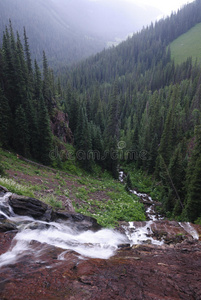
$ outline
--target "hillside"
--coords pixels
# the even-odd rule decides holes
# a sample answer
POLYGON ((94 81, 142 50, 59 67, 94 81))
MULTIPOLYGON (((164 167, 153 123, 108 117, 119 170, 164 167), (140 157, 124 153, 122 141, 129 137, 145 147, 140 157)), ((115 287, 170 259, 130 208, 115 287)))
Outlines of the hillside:
MULTIPOLYGON (((88 216, 91 216, 97 219, 99 224, 108 227, 113 227, 118 224, 117 222, 119 218, 123 221, 129 220, 129 218, 137 220, 145 220, 144 208, 142 204, 138 202, 138 198, 134 195, 130 195, 126 192, 123 184, 115 180, 107 173, 102 173, 100 169, 92 175, 88 174, 77 166, 74 169, 74 173, 67 168, 62 170, 52 168, 27 160, 12 153, 0 150, 0 160, 5 161, 4 166, 4 174, 6 178, 0 176, 0 185, 5 187, 10 191, 17 194, 36 198, 58 209, 65 209, 69 211, 82 213, 88 216), (126 204, 122 208, 122 201, 126 204)), ((136 179, 136 185, 143 181, 143 177, 139 173, 136 179)), ((147 182, 145 185, 141 185, 141 189, 148 188, 147 182)), ((157 199, 157 192, 152 194, 157 199)), ((151 183, 151 178, 147 180, 151 183)), ((149 192, 152 190, 149 186, 149 192)))
POLYGON ((180 36, 170 44, 171 56, 174 61, 178 64, 184 62, 185 62, 188 57, 192 57, 193 62, 197 61, 195 60, 197 59, 199 63, 201 60, 201 23, 199 23, 184 34, 180 36))
MULTIPOLYGON (((131 3, 124 3, 124 1, 103 1, 97 2, 86 0, 78 0, 74 1, 70 0, 39 0, 35 1, 31 0, 0 0, 0 27, 2 32, 7 24, 10 18, 14 28, 19 31, 22 38, 23 34, 23 28, 25 25, 29 41, 31 52, 34 58, 41 60, 43 50, 45 51, 50 65, 59 68, 59 66, 73 63, 100 51, 109 45, 113 42, 118 42, 127 37, 127 35, 140 29, 145 25, 156 19, 160 12, 154 9, 148 10, 148 5, 145 9, 131 3)), ((2 36, 0 37, 1 42, 2 36)))

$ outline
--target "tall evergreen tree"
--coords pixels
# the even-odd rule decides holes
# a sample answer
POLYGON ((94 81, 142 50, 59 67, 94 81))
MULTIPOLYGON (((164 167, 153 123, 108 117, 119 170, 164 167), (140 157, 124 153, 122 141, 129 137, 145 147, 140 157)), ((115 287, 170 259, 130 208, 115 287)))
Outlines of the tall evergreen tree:
POLYGON ((15 118, 15 126, 14 143, 14 147, 17 152, 18 153, 26 157, 27 156, 29 156, 30 152, 29 144, 30 138, 29 132, 28 129, 28 125, 25 113, 23 108, 21 104, 17 109, 16 111, 15 118))
POLYGON ((48 63, 45 52, 43 50, 43 95, 45 103, 46 107, 47 106, 49 113, 52 111, 52 98, 53 96, 51 88, 52 84, 51 83, 50 71, 49 70, 48 63))
POLYGON ((91 171, 91 160, 90 153, 92 150, 91 131, 90 125, 88 122, 87 114, 86 113, 86 109, 84 105, 81 105, 79 109, 78 116, 78 121, 76 130, 75 135, 75 139, 77 154, 77 158, 80 163, 87 171, 91 171))
POLYGON ((105 134, 105 140, 106 150, 107 156, 105 160, 105 167, 112 173, 113 177, 117 179, 118 177, 118 169, 117 171, 118 165, 118 151, 119 131, 119 104, 118 91, 117 82, 115 82, 113 93, 111 97, 111 101, 110 103, 108 119, 105 134))
POLYGON ((1 88, 0 89, 0 143, 4 148, 8 148, 11 147, 12 135, 12 117, 10 108, 8 102, 7 98, 5 97, 1 88))
POLYGON ((28 37, 27 36, 25 26, 24 29, 24 46, 26 61, 28 72, 31 77, 33 72, 32 65, 32 61, 30 51, 28 40, 28 37))
POLYGON ((43 100, 42 94, 40 100, 39 98, 40 103, 39 108, 38 127, 39 133, 39 160, 44 164, 48 165, 51 163, 50 152, 52 149, 52 135, 50 125, 50 120, 47 109, 45 105, 44 98, 43 100))
POLYGON ((196 221, 197 218, 201 217, 201 156, 200 154, 196 161, 193 174, 192 174, 190 183, 188 186, 187 201, 185 209, 187 215, 189 220, 192 222, 196 221))
POLYGON ((201 127, 200 125, 195 127, 195 143, 191 158, 190 158, 187 170, 187 178, 186 183, 187 189, 187 193, 185 201, 186 203, 185 207, 185 211, 188 217, 191 221, 195 221, 201 214, 201 208, 200 210, 201 204, 201 156, 200 151, 201 147, 201 127))

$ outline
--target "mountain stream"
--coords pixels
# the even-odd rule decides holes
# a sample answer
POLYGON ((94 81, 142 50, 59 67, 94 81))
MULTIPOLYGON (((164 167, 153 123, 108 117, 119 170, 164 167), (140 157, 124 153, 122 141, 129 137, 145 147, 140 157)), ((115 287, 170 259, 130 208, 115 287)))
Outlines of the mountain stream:
MULTIPOLYGON (((69 251, 75 251, 80 259, 93 258, 107 259, 114 255, 120 245, 129 244, 131 246, 136 244, 149 243, 156 245, 163 245, 163 239, 153 238, 153 233, 151 228, 154 223, 161 219, 161 217, 156 215, 154 208, 155 205, 153 200, 148 195, 139 193, 134 190, 129 192, 131 192, 139 197, 143 203, 144 200, 147 204, 146 214, 149 221, 143 222, 131 222, 120 225, 123 230, 101 229, 97 231, 88 230, 80 231, 64 221, 45 222, 28 216, 22 216, 15 213, 9 203, 9 199, 12 195, 12 193, 7 192, 0 197, 0 221, 5 220, 13 224, 14 223, 16 227, 16 234, 13 239, 10 247, 7 252, 3 253, 0 257, 0 268, 7 265, 12 265, 19 261, 23 260, 23 257, 30 254, 33 255, 40 260, 41 253, 44 252, 47 245, 54 246, 64 250, 58 255, 57 260, 61 260, 65 259, 65 253, 69 251), (33 247, 33 243, 38 243, 40 247, 33 247)), ((190 223, 179 223, 179 226, 191 235, 195 239, 199 239, 199 235, 190 223)), ((123 174, 120 173, 120 181, 123 181, 123 174)))

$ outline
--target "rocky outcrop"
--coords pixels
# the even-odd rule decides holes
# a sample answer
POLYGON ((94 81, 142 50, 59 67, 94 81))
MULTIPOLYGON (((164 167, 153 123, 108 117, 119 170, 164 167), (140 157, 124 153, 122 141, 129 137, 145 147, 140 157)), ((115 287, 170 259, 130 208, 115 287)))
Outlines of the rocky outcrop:
POLYGON ((9 199, 9 204, 12 208, 15 214, 22 216, 29 216, 34 218, 34 219, 48 222, 61 220, 71 227, 81 231, 84 230, 93 230, 95 231, 101 229, 101 227, 94 218, 86 216, 76 213, 72 213, 65 211, 55 211, 52 207, 37 199, 31 198, 26 197, 13 194, 9 199))
POLYGON ((16 230, 17 232, 17 226, 13 223, 6 220, 0 220, 0 232, 6 232, 16 230))
MULTIPOLYGON (((179 223, 175 221, 161 220, 145 222, 122 222, 116 231, 126 232, 126 226, 130 228, 130 238, 137 229, 141 234, 146 227, 148 236, 139 244, 120 244, 113 256, 108 259, 95 259, 89 258, 69 249, 67 250, 48 244, 31 239, 27 247, 21 249, 13 264, 12 261, 12 250, 16 245, 20 247, 21 238, 17 240, 16 229, 3 213, 0 222, 0 255, 5 254, 0 260, 0 299, 19 300, 29 299, 30 300, 42 299, 97 300, 113 299, 122 300, 160 300, 201 299, 201 226, 188 223, 179 223), (163 245, 155 245, 149 243, 151 239, 163 241, 163 245), (9 263, 4 264, 8 252, 9 263)), ((10 205, 15 213, 32 217, 37 220, 26 225, 29 236, 31 230, 48 228, 49 222, 55 221, 66 224, 79 231, 90 229, 96 231, 100 228, 95 219, 79 214, 55 210, 46 204, 36 199, 14 195, 10 195, 8 200, 10 205), (47 222, 36 222, 42 220, 47 222)), ((94 247, 93 243, 83 244, 89 249, 94 247)), ((9 210, 5 210, 5 215, 9 216, 9 210)), ((3 202, 2 207, 7 209, 3 202)), ((76 243, 73 236, 73 243, 76 243)))
POLYGON ((69 226, 80 231, 86 230, 90 230, 94 231, 102 229, 101 228, 101 227, 97 222, 97 220, 91 217, 85 216, 81 214, 75 213, 70 213, 59 211, 55 211, 53 214, 53 220, 56 221, 60 220, 65 222, 66 221, 69 226))
POLYGON ((73 136, 71 131, 69 127, 69 119, 67 114, 63 112, 56 109, 55 109, 51 117, 51 127, 53 134, 59 138, 59 139, 65 143, 72 143, 73 141, 73 136))
POLYGON ((39 200, 32 198, 30 198, 13 194, 10 198, 9 200, 9 204, 12 208, 15 214, 17 214, 23 216, 29 216, 39 220, 50 222, 52 218, 52 211, 53 211, 51 207, 39 200))
MULTIPOLYGON (((39 260, 30 254, 25 257, 23 261, 19 262, 14 265, 1 268, 0 276, 0 299, 19 300, 53 299, 86 300, 108 300, 112 299, 123 300, 166 300, 178 300, 182 299, 187 300, 201 299, 201 246, 199 242, 187 241, 174 246, 136 245, 131 248, 126 248, 117 252, 116 255, 108 260, 96 259, 82 259, 73 251, 68 251, 62 256, 62 260, 57 259, 63 250, 50 246, 46 245, 46 252, 43 253, 39 260)), ((10 240, 9 234, 0 235, 0 245, 6 249, 10 240)), ((33 242, 32 245, 33 249, 44 246, 44 245, 33 242)))

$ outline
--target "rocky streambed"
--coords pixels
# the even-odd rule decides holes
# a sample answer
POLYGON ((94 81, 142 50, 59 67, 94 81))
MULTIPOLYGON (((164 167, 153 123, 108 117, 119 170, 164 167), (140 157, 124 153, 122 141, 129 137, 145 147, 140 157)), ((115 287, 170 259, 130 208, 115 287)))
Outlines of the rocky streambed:
POLYGON ((103 229, 98 225, 95 219, 78 214, 55 210, 36 199, 21 197, 10 193, 1 187, 0 192, 0 299, 45 299, 74 299, 78 300, 89 299, 162 299, 201 299, 201 226, 164 220, 154 214, 154 203, 151 198, 143 194, 138 194, 142 201, 146 202, 148 222, 121 222, 116 230, 103 229))

